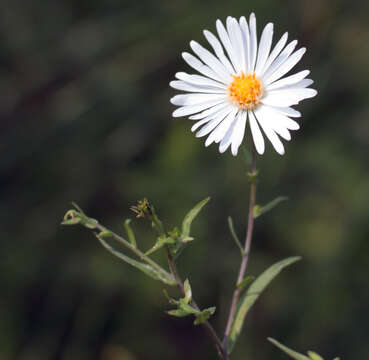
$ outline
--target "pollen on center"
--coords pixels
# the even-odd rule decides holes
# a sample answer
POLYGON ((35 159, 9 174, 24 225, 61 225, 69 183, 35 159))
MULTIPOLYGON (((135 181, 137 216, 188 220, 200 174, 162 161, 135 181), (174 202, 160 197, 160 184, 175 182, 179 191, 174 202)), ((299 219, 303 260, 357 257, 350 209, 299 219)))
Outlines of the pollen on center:
POLYGON ((254 109, 258 105, 263 94, 262 86, 260 80, 256 78, 255 73, 245 75, 242 71, 240 76, 233 76, 233 80, 228 87, 228 94, 230 102, 241 109, 254 109))

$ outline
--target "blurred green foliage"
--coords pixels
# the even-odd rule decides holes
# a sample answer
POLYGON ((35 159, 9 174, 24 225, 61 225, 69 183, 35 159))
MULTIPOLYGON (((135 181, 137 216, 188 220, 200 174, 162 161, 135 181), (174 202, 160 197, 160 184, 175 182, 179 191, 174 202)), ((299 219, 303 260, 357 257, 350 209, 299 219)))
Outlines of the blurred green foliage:
MULTIPOLYGON (((304 260, 278 278, 250 312, 233 359, 285 359, 284 355, 267 343, 266 336, 276 337, 293 349, 315 349, 327 358, 369 359, 368 326, 369 208, 369 3, 365 1, 330 0, 170 1, 38 1, 2 0, 0 15, 0 178, 2 239, 0 243, 0 359, 112 360, 214 358, 215 352, 199 327, 194 328, 191 319, 172 319, 165 314, 166 300, 158 284, 133 270, 105 251, 87 230, 58 226, 73 199, 90 215, 118 232, 124 233, 124 219, 133 216, 128 207, 145 196, 151 200, 169 229, 179 225, 187 210, 210 194, 212 200, 193 225, 194 242, 183 253, 179 265, 183 278, 190 278, 193 292, 200 306, 215 305, 218 311, 211 319, 218 330, 223 329, 239 262, 239 252, 228 231, 227 216, 232 216, 239 235, 244 235, 248 194, 246 170, 240 158, 219 154, 215 146, 205 149, 202 141, 191 135, 189 119, 171 119, 172 107, 168 100, 175 92, 167 85, 177 71, 190 71, 180 56, 192 38, 205 43, 201 32, 205 28, 214 31, 216 19, 256 12, 259 29, 269 21, 275 22, 275 39, 285 31, 309 49, 298 69, 310 68, 320 95, 298 107, 303 113, 302 128, 286 146, 286 156, 280 157, 268 146, 266 154, 258 160, 260 178, 257 199, 263 205, 280 194, 291 199, 257 220, 249 273, 255 276, 274 262, 291 255, 302 255, 304 260)), ((149 249, 155 241, 150 228, 141 220, 131 222, 140 248, 149 249)))

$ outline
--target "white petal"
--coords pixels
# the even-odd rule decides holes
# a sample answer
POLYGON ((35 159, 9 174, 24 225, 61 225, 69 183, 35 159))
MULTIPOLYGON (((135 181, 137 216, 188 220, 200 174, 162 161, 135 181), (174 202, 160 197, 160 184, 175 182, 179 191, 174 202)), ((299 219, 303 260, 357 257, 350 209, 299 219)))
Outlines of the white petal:
POLYGON ((183 59, 187 62, 187 64, 197 71, 205 76, 215 80, 223 83, 223 81, 211 68, 206 65, 204 65, 201 61, 191 54, 183 51, 182 55, 183 59))
POLYGON ((213 131, 218 124, 229 114, 233 111, 233 107, 228 107, 214 115, 208 117, 212 119, 196 133, 196 137, 201 137, 206 135, 213 131))
POLYGON ((264 84, 270 84, 275 81, 277 80, 288 72, 299 62, 306 51, 306 48, 301 48, 294 53, 282 64, 279 67, 275 72, 268 77, 268 78, 264 79, 264 84))
POLYGON ((184 94, 176 95, 170 99, 170 102, 175 105, 182 106, 187 106, 196 105, 209 101, 221 100, 225 101, 226 99, 225 95, 223 94, 202 94, 193 93, 189 94, 184 94))
POLYGON ((265 149, 265 145, 263 136, 260 130, 255 117, 254 113, 250 110, 248 113, 251 131, 253 142, 258 153, 261 155, 264 153, 265 149))
POLYGON ((303 79, 297 83, 287 87, 284 87, 280 90, 285 89, 292 89, 305 88, 313 84, 314 82, 313 80, 309 79, 303 79))
POLYGON ((219 146, 219 151, 220 153, 224 153, 231 144, 232 140, 232 136, 237 122, 238 116, 237 116, 232 123, 229 128, 227 132, 223 138, 221 140, 219 146))
POLYGON ((246 125, 247 113, 244 111, 240 112, 239 113, 237 123, 236 122, 235 128, 232 135, 232 139, 231 150, 233 155, 236 156, 238 152, 238 149, 242 142, 244 137, 245 129, 246 125))
POLYGON ((232 79, 228 71, 222 63, 212 54, 198 43, 197 42, 192 40, 190 43, 190 45, 192 49, 199 58, 207 65, 221 78, 224 83, 227 83, 232 80, 232 79))
POLYGON ((277 43, 273 49, 266 62, 262 70, 260 70, 260 72, 259 76, 262 76, 269 68, 269 67, 282 50, 286 43, 288 38, 288 32, 284 33, 280 40, 277 43))
POLYGON ((228 17, 227 20, 227 29, 229 36, 230 41, 232 45, 233 51, 235 57, 235 61, 237 65, 237 70, 236 68, 237 73, 240 73, 241 71, 245 71, 244 64, 245 63, 244 58, 245 53, 244 52, 243 41, 241 31, 238 23, 236 19, 234 18, 228 17))
POLYGON ((236 115, 238 111, 238 109, 232 109, 232 110, 228 115, 217 127, 214 131, 210 134, 205 143, 205 146, 209 146, 211 143, 216 142, 216 143, 220 142, 223 137, 224 137, 236 115))
POLYGON ((208 86, 201 86, 189 84, 183 81, 172 81, 168 84, 173 88, 179 90, 190 92, 219 94, 224 94, 225 90, 208 86))
POLYGON ((276 128, 280 126, 283 128, 291 130, 298 130, 299 128, 299 124, 282 113, 281 110, 289 109, 294 110, 290 108, 276 108, 268 106, 263 106, 263 113, 271 120, 272 124, 278 124, 276 128))
POLYGON ((280 113, 289 117, 301 117, 301 113, 290 107, 270 107, 274 110, 280 113))
POLYGON ((297 89, 291 88, 293 89, 276 90, 269 92, 265 97, 261 99, 261 102, 266 105, 274 106, 279 107, 288 107, 292 105, 296 105, 304 99, 314 97, 317 93, 317 91, 313 89, 295 88, 297 89))
POLYGON ((239 65, 235 59, 235 55, 234 52, 233 47, 229 38, 229 36, 222 22, 218 19, 216 22, 216 26, 218 34, 223 45, 226 50, 227 53, 231 62, 232 62, 233 66, 237 73, 239 65))
POLYGON ((295 41, 290 42, 285 48, 271 64, 265 72, 262 78, 264 83, 266 83, 266 81, 288 58, 293 51, 297 44, 297 40, 293 40, 295 41))
POLYGON ((273 34, 273 25, 274 24, 270 23, 265 26, 265 27, 262 33, 259 45, 257 61, 255 71, 256 76, 260 75, 262 69, 263 69, 269 55, 272 42, 273 34))
POLYGON ((227 88, 224 84, 217 81, 211 79, 207 77, 195 74, 188 74, 184 72, 179 72, 174 75, 178 79, 194 85, 206 86, 210 86, 215 87, 226 90, 227 88))
POLYGON ((250 38, 250 48, 249 46, 250 54, 250 67, 251 71, 254 71, 255 67, 257 50, 257 37, 256 22, 256 18, 254 13, 251 13, 249 20, 250 38))
POLYGON ((278 153, 282 155, 284 154, 284 147, 278 136, 277 136, 275 132, 270 126, 268 119, 268 114, 264 112, 264 107, 261 106, 256 109, 254 113, 258 121, 267 137, 272 144, 274 148, 277 152, 278 153))
POLYGON ((228 103, 230 102, 223 102, 219 104, 214 106, 209 109, 203 111, 195 115, 191 115, 189 118, 189 119, 194 120, 196 120, 204 118, 214 114, 219 111, 226 107, 233 107, 228 103))
POLYGON ((235 71, 232 65, 229 61, 227 57, 225 55, 222 47, 221 44, 214 34, 207 30, 204 30, 204 35, 209 43, 212 47, 215 53, 219 59, 232 75, 235 71))
POLYGON ((292 85, 297 83, 306 77, 310 72, 309 70, 305 70, 287 77, 272 83, 273 84, 268 85, 266 88, 267 91, 277 89, 286 86, 292 85))
POLYGON ((247 73, 251 72, 250 63, 251 63, 250 56, 250 37, 249 28, 245 17, 243 15, 240 19, 240 26, 242 34, 244 44, 245 54, 245 63, 246 61, 245 69, 246 73, 247 73))
POLYGON ((222 100, 213 100, 201 104, 189 106, 184 106, 177 109, 173 112, 172 116, 175 117, 180 117, 189 115, 197 113, 216 105, 225 102, 222 100))

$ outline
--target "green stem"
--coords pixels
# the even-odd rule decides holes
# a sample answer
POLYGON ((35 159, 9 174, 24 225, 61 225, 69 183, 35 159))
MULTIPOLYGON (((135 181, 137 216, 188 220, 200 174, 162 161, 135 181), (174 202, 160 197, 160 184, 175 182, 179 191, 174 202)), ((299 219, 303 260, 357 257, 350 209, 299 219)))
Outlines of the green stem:
MULTIPOLYGON (((254 221, 254 210, 256 195, 256 180, 255 178, 257 173, 256 168, 256 152, 254 146, 252 148, 252 167, 250 177, 251 181, 250 190, 249 206, 248 223, 247 232, 243 252, 241 264, 237 280, 236 285, 240 283, 243 280, 247 265, 251 246, 251 242, 252 238, 254 221)), ((236 287, 233 294, 232 301, 229 314, 226 328, 223 341, 223 350, 227 353, 228 340, 231 330, 241 291, 241 288, 236 287)))
POLYGON ((119 235, 106 228, 100 224, 96 224, 96 229, 100 231, 100 232, 107 231, 111 233, 111 237, 115 240, 119 242, 130 250, 138 257, 143 261, 150 265, 165 277, 170 280, 175 280, 172 274, 169 273, 159 265, 134 246, 128 241, 119 235))
MULTIPOLYGON (((228 359, 227 353, 223 350, 221 341, 220 340, 211 324, 207 321, 202 324, 205 329, 210 339, 212 340, 221 359, 224 360, 228 359)), ((169 267, 172 273, 183 296, 185 296, 184 284, 181 279, 179 275, 175 265, 174 258, 168 246, 166 246, 169 267)), ((201 311, 199 307, 196 302, 192 299, 190 304, 197 310, 201 311)))

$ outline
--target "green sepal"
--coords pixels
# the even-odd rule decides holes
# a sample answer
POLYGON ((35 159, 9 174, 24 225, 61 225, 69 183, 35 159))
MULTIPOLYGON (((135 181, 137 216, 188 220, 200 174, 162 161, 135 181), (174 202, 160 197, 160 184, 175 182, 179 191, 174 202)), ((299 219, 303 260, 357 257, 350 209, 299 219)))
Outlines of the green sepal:
POLYGON ((190 233, 191 225, 193 221, 201 210, 206 204, 210 199, 210 197, 208 197, 196 204, 186 215, 183 221, 182 226, 182 230, 181 234, 182 238, 186 239, 186 238, 190 237, 190 233))
POLYGON ((248 312, 260 295, 265 289, 267 286, 284 268, 301 259, 301 257, 291 257, 276 263, 263 272, 250 286, 247 290, 241 297, 237 306, 236 312, 234 317, 228 342, 228 353, 231 353, 236 342, 241 332, 244 321, 246 316, 248 312))
POLYGON ((175 243, 175 240, 173 238, 162 235, 157 238, 157 241, 154 246, 145 253, 145 256, 147 256, 157 251, 167 244, 171 244, 175 243))
POLYGON ((312 351, 308 351, 307 353, 311 360, 324 360, 320 355, 312 351))
POLYGON ((124 223, 124 225, 128 238, 128 239, 132 246, 134 246, 136 248, 137 246, 134 233, 130 225, 131 221, 131 219, 126 219, 124 223))
POLYGON ((280 349, 292 358, 296 360, 310 360, 312 359, 291 349, 280 343, 276 340, 272 338, 268 338, 269 341, 280 349))
POLYGON ((245 288, 252 283, 255 279, 255 277, 253 276, 248 276, 246 277, 240 282, 236 285, 237 288, 241 290, 245 288))
POLYGON ((211 307, 206 309, 205 309, 196 315, 196 319, 194 321, 194 325, 199 325, 204 323, 215 313, 216 309, 216 307, 211 307))
POLYGON ((148 264, 142 263, 131 258, 116 250, 109 245, 104 239, 99 236, 99 234, 95 234, 98 239, 103 246, 111 253, 120 259, 127 263, 146 274, 147 276, 171 286, 177 285, 177 282, 174 280, 169 278, 162 273, 158 271, 148 264))
POLYGON ((235 230, 232 217, 229 216, 228 219, 228 223, 231 235, 234 240, 236 244, 239 248, 242 256, 244 255, 244 249, 235 230))
POLYGON ((254 218, 256 218, 271 210, 275 207, 280 203, 284 201, 288 200, 288 197, 282 196, 280 196, 263 206, 255 205, 253 210, 253 214, 254 218))

